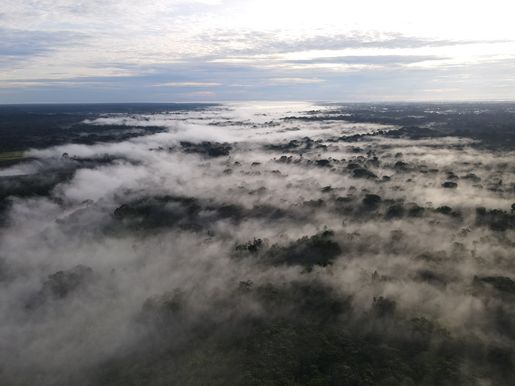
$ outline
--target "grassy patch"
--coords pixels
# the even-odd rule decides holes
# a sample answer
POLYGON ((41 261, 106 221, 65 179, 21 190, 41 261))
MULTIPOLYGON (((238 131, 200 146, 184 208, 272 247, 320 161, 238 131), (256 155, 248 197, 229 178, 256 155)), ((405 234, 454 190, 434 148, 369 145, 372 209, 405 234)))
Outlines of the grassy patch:
POLYGON ((0 166, 4 166, 5 164, 9 164, 13 163, 18 162, 24 159, 24 153, 21 151, 14 151, 12 152, 0 152, 0 166))

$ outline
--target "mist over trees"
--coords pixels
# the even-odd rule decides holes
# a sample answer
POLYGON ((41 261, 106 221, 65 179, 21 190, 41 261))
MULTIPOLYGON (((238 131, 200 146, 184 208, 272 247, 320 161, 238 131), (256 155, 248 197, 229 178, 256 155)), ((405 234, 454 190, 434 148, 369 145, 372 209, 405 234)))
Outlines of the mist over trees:
POLYGON ((301 103, 257 105, 118 105, 71 107, 0 108, 0 133, 8 133, 0 148, 0 384, 14 385, 512 385, 515 378, 515 147, 515 106, 508 104, 315 105, 301 103))

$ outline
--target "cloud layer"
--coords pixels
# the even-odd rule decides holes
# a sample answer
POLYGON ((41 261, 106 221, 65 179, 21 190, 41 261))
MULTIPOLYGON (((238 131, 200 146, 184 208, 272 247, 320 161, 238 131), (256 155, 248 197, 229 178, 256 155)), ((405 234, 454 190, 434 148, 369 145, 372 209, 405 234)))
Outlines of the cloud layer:
POLYGON ((0 102, 118 102, 149 101, 287 99, 361 100, 452 99, 513 99, 514 30, 509 16, 511 9, 510 2, 499 0, 483 4, 479 2, 458 7, 438 1, 415 9, 408 1, 398 0, 385 6, 383 2, 285 1, 278 4, 266 1, 186 1, 162 0, 149 5, 132 1, 82 2, 25 2, 7 1, 0 16, 0 27, 3 38, 0 44, 0 102), (156 89, 155 84, 193 85, 220 85, 219 89, 191 91, 180 87, 156 89), (324 80, 319 83, 299 82, 273 82, 285 78, 324 80))

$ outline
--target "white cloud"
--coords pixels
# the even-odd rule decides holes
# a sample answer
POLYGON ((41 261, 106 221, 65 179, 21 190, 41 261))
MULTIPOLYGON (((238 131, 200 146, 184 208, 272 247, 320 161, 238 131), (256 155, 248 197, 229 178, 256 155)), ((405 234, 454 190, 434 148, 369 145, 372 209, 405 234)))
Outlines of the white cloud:
POLYGON ((272 78, 271 80, 271 84, 315 84, 324 82, 324 80, 323 79, 315 78, 305 78, 291 77, 287 77, 285 78, 272 78))
POLYGON ((153 86, 160 87, 217 87, 222 85, 221 83, 211 82, 169 82, 165 83, 156 84, 153 86))

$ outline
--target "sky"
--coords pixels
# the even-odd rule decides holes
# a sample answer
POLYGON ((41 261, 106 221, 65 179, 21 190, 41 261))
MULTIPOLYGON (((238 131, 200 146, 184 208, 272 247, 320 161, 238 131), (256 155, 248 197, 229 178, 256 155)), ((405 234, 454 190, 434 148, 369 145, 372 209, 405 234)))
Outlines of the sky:
POLYGON ((255 100, 298 100, 355 102, 380 101, 511 100, 515 100, 515 3, 509 0, 469 1, 455 0, 378 0, 155 0, 151 2, 131 0, 0 0, 0 103, 244 101, 255 100))

